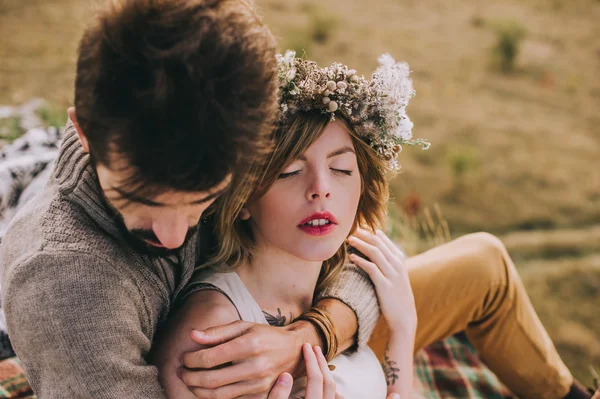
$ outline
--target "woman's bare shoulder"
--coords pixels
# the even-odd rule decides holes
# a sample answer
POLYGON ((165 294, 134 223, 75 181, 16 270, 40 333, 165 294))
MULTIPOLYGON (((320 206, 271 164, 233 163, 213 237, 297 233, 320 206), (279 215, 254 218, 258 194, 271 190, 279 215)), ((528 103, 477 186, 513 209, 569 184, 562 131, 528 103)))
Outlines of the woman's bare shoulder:
POLYGON ((178 312, 184 312, 184 314, 193 314, 193 318, 205 328, 229 323, 240 319, 236 308, 227 296, 221 291, 214 289, 205 289, 191 294, 186 298, 184 303, 178 312))
POLYGON ((191 340, 190 336, 191 330, 203 330, 211 327, 223 325, 240 320, 237 310, 225 294, 219 291, 211 289, 195 292, 187 297, 181 306, 170 315, 166 323, 161 327, 157 333, 156 343, 153 348, 153 358, 156 365, 172 363, 182 353, 202 349, 202 347, 191 340))

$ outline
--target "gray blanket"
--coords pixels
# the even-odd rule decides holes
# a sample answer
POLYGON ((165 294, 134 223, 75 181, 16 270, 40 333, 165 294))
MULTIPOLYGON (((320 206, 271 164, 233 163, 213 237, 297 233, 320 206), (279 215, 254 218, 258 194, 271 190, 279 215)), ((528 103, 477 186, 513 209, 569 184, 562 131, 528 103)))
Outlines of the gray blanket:
MULTIPOLYGON (((58 153, 59 146, 62 133, 62 129, 52 128, 34 128, 29 130, 21 137, 4 147, 0 152, 0 240, 6 231, 12 218, 23 205, 43 189, 49 179, 52 169, 52 165, 58 153)), ((14 355, 7 336, 4 314, 0 300, 0 360, 14 355)))

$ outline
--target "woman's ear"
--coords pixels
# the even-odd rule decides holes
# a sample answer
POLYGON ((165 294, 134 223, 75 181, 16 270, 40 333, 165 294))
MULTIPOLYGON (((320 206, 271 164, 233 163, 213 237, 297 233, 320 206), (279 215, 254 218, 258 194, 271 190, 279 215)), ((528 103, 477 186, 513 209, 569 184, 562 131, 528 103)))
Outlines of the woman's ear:
POLYGON ((246 220, 250 219, 251 215, 249 211, 245 206, 241 211, 239 216, 241 220, 246 220))

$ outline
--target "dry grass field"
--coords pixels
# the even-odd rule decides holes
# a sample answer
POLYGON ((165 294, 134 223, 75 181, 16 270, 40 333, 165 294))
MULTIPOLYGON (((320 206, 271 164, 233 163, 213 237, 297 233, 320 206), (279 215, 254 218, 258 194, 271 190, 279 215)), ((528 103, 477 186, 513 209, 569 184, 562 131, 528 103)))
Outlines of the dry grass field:
MULTIPOLYGON (((281 49, 292 48, 323 64, 341 60, 367 76, 375 68, 378 55, 387 52, 411 65, 417 95, 407 109, 415 124, 414 135, 431 139, 431 150, 406 149, 400 156, 405 172, 394 181, 391 209, 394 216, 438 203, 453 236, 480 230, 492 231, 503 239, 517 263, 534 304, 567 363, 579 378, 589 383, 588 363, 600 366, 600 132, 600 0, 455 0, 451 1, 383 0, 257 0, 262 13, 278 38, 281 49), (520 51, 511 54, 513 44, 520 51)), ((87 0, 0 0, 0 104, 19 104, 33 97, 45 97, 60 111, 71 103, 77 41, 95 6, 87 0)), ((409 244, 414 251, 424 248, 423 240, 409 244)))

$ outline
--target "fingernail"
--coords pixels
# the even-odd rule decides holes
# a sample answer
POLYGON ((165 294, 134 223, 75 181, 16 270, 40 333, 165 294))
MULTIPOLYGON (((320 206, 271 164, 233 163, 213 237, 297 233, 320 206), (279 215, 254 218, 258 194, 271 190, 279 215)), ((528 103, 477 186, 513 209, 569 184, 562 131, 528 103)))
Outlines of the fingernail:
POLYGON ((389 399, 400 399, 400 395, 396 393, 395 393, 391 395, 389 399))
POLYGON ((286 373, 285 373, 281 375, 280 376, 278 379, 278 383, 285 386, 290 386, 292 383, 292 378, 290 374, 286 373))
POLYGON ((316 346, 314 347, 317 352, 322 355, 323 354, 322 350, 320 346, 316 346))
POLYGON ((201 338, 205 337, 206 336, 205 332, 200 330, 195 330, 195 329, 191 331, 194 333, 195 333, 196 337, 201 338))

